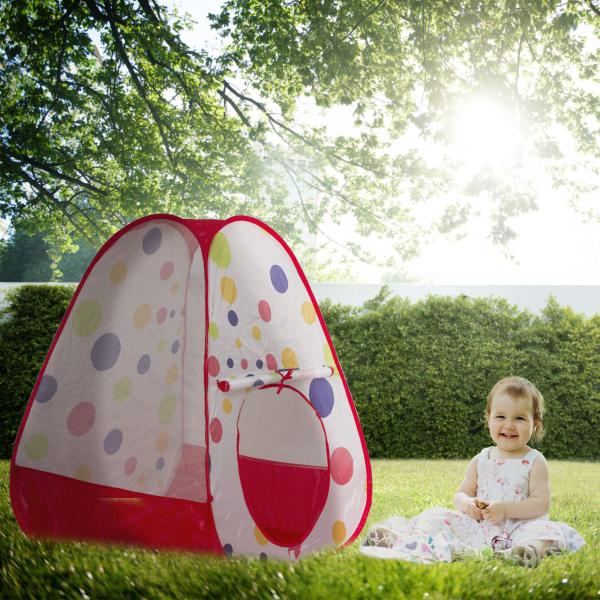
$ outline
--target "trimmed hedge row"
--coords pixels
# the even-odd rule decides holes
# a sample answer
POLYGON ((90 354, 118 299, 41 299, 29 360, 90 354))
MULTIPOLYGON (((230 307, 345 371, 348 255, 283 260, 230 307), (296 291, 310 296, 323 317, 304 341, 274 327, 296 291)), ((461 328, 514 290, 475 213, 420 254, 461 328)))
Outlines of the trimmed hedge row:
MULTIPOLYGON (((464 296, 454 298, 434 296, 412 304, 403 298, 386 299, 386 290, 359 309, 324 302, 321 307, 354 398, 371 457, 467 458, 492 443, 482 420, 488 391, 497 380, 509 374, 518 374, 533 380, 546 399, 545 438, 536 446, 550 458, 600 460, 600 316, 586 318, 550 298, 541 316, 522 311, 499 298, 472 299, 464 296)), ((0 325, 0 457, 9 457, 21 418, 36 377, 74 289, 64 286, 21 286, 10 293, 5 319, 0 325)))

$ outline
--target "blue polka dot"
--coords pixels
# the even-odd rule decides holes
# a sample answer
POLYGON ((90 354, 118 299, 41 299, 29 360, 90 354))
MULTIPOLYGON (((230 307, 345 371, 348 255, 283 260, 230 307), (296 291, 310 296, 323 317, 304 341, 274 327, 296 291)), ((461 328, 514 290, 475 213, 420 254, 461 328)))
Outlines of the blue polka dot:
POLYGON ((264 364, 262 360, 260 359, 259 358, 256 362, 256 365, 258 369, 262 369, 264 364))
POLYGON ((228 320, 229 322, 232 326, 236 326, 238 323, 238 317, 234 310, 230 310, 228 313, 228 320))
POLYGON ((148 254, 152 254, 157 251, 161 244, 162 234, 160 228, 154 228, 144 235, 143 242, 143 249, 144 253, 148 254))
POLYGON ((170 317, 172 320, 175 316, 175 311, 173 308, 170 312, 170 317))
POLYGON ((110 455, 114 454, 120 449, 123 439, 123 435, 121 431, 117 429, 114 429, 107 434, 104 440, 103 446, 106 453, 110 455))
POLYGON ((176 354, 178 352, 180 344, 179 340, 177 340, 173 342, 171 350, 173 354, 176 354))
POLYGON ((163 469, 165 465, 165 461, 163 457, 161 457, 157 460, 156 464, 156 468, 157 470, 161 470, 163 469))
POLYGON ((285 273, 282 268, 278 265, 273 265, 270 270, 270 275, 271 281, 276 291, 280 293, 285 293, 288 288, 288 281, 285 273))
POLYGON ((38 403, 44 403, 49 401, 53 397, 57 390, 57 380, 53 377, 49 375, 44 375, 41 381, 37 391, 36 398, 35 398, 38 403))
POLYGON ((139 360, 137 366, 137 372, 141 375, 147 373, 150 368, 151 363, 151 359, 149 355, 143 355, 139 360))
POLYGON ((316 378, 311 381, 309 388, 309 397, 311 403, 322 419, 323 418, 327 417, 332 411, 334 403, 334 395, 333 390, 329 382, 324 378, 316 378))
POLYGON ((264 385, 264 381, 258 379, 253 383, 253 387, 259 387, 263 385, 264 385))
POLYGON ((233 553, 233 549, 231 544, 226 544, 223 546, 223 550, 227 556, 231 556, 233 553))
POLYGON ((114 333, 106 333, 99 337, 94 344, 91 351, 91 360, 93 367, 99 371, 104 371, 113 367, 117 360, 120 354, 121 346, 119 339, 114 333))
POLYGON ((227 360, 227 365, 229 368, 233 368, 234 364, 234 363, 233 359, 229 358, 227 360))

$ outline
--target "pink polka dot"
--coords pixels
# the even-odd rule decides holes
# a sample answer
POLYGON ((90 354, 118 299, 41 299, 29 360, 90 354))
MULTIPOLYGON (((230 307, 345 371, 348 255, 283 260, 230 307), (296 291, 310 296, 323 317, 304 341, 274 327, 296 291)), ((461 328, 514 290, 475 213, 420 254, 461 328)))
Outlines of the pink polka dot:
POLYGON ((80 402, 70 412, 67 419, 67 428, 70 433, 75 436, 79 436, 83 435, 89 431, 93 425, 95 420, 95 408, 93 404, 89 402, 80 402))
POLYGON ((137 460, 135 457, 132 457, 128 458, 125 464, 124 471, 126 475, 130 475, 136 470, 137 464, 137 460))
POLYGON ((220 369, 220 367, 218 359, 214 356, 210 356, 208 359, 207 364, 207 368, 209 373, 212 377, 216 377, 219 373, 220 369))
POLYGON ((222 424, 218 418, 213 418, 210 423, 209 428, 210 435, 213 442, 217 443, 221 440, 222 436, 222 424))
POLYGON ((261 300, 258 305, 258 309, 259 315, 263 321, 268 322, 271 320, 271 311, 270 306, 267 301, 261 300))
POLYGON ((349 482, 353 474, 353 460, 351 454, 346 448, 338 447, 333 452, 330 458, 330 464, 331 476, 336 483, 343 485, 349 482))
POLYGON ((160 271, 160 276, 161 280, 165 280, 169 279, 172 275, 174 271, 174 266, 173 262, 169 261, 163 264, 160 271))
POLYGON ((277 362, 275 358, 272 354, 267 354, 265 358, 266 360, 267 368, 270 370, 276 370, 277 368, 277 362))
POLYGON ((246 359, 242 359, 241 361, 241 365, 242 369, 247 369, 248 367, 248 360, 246 359))
POLYGON ((167 311, 164 307, 158 310, 157 314, 156 319, 159 324, 162 324, 165 320, 167 315, 167 311))

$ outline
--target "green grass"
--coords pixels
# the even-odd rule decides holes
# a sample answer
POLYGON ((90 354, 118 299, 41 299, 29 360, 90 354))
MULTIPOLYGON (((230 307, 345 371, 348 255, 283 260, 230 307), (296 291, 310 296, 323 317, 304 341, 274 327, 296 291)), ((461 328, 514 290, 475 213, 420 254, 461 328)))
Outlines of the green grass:
MULTIPOLYGON (((426 565, 370 559, 358 554, 357 543, 339 552, 323 552, 294 563, 236 558, 229 559, 168 552, 154 552, 133 548, 79 543, 30 540, 21 533, 12 514, 8 492, 9 461, 0 461, 0 598, 241 598, 282 599, 289 598, 343 600, 347 598, 520 598, 600 598, 600 463, 551 461, 552 498, 551 519, 568 522, 581 533, 587 542, 586 547, 574 554, 546 558, 535 571, 493 560, 486 561, 466 560, 449 564, 426 565)), ((374 460, 373 464, 374 494, 368 525, 396 513, 411 517, 431 506, 449 506, 468 461, 422 460, 374 460)))

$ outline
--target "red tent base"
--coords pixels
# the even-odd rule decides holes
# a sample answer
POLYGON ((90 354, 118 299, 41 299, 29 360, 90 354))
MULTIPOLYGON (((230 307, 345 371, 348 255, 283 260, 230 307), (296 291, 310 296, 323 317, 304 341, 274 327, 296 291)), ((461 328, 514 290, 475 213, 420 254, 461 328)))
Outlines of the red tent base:
POLYGON ((45 538, 58 538, 140 545, 144 547, 224 554, 216 532, 209 504, 178 499, 154 496, 85 482, 14 465, 11 490, 12 504, 18 523, 27 535, 45 538))

